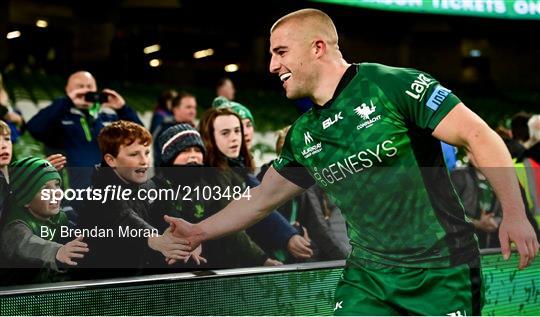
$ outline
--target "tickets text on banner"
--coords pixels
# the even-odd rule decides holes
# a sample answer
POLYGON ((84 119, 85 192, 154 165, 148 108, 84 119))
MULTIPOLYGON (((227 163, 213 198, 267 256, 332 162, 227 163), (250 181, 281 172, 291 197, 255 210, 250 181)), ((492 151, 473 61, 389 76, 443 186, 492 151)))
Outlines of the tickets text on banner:
POLYGON ((361 7, 374 9, 418 13, 440 14, 470 16, 493 18, 522 19, 540 19, 540 0, 312 0, 314 1, 335 4, 361 7))

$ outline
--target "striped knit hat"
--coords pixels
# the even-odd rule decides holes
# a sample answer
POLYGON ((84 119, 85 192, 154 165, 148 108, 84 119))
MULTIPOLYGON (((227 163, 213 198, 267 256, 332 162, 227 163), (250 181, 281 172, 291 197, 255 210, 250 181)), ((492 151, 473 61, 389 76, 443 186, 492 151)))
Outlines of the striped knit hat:
POLYGON ((200 148, 203 154, 204 154, 206 150, 200 135, 198 131, 194 129, 191 125, 183 123, 184 124, 178 124, 167 129, 159 136, 158 141, 159 148, 161 152, 161 166, 170 166, 179 153, 185 149, 192 146, 196 146, 200 148))
POLYGON ((61 180, 60 175, 53 165, 49 161, 35 157, 26 157, 12 163, 9 168, 10 182, 10 186, 13 192, 13 202, 15 206, 23 206, 29 203, 47 182, 54 179, 61 180))

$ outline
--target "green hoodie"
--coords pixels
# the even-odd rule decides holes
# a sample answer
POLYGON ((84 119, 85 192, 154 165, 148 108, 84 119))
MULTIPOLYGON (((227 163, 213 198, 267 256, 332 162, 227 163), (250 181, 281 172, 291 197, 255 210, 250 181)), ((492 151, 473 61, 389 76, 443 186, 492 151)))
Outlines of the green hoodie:
POLYGON ((60 270, 57 265, 56 256, 58 249, 62 246, 59 232, 62 226, 67 226, 68 222, 67 216, 62 210, 57 214, 46 220, 35 218, 25 207, 15 207, 8 212, 6 219, 6 225, 2 230, 1 243, 4 255, 13 268, 26 267, 42 267, 30 277, 27 271, 19 278, 24 278, 27 282, 37 283, 58 281, 60 276, 58 273, 60 270), (42 237, 42 231, 46 226, 47 234, 42 237), (49 235, 52 230, 56 233, 54 237, 49 235))

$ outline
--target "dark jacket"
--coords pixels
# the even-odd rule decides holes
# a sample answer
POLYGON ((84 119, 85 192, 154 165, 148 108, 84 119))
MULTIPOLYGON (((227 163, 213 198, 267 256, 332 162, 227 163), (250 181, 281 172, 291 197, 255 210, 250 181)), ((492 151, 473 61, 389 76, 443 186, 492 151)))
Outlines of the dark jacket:
MULTIPOLYGON (((464 167, 454 170, 451 174, 451 180, 463 204, 467 216, 474 219, 479 219, 483 209, 481 205, 482 190, 480 187, 480 181, 474 167, 464 167)), ((498 228, 494 233, 489 233, 476 229, 476 234, 478 238, 480 248, 500 248, 500 243, 498 236, 498 228)), ((500 221, 503 215, 502 209, 501 205, 492 188, 489 185, 488 188, 492 193, 491 203, 486 204, 490 206, 485 212, 494 214, 494 217, 500 221)), ((520 186, 521 195, 524 203, 526 215, 537 235, 537 238, 540 239, 538 225, 528 207, 524 189, 520 186)))
MULTIPOLYGON (((274 210, 268 216, 246 230, 247 232, 253 240, 267 252, 272 253, 277 250, 282 249, 286 249, 288 242, 292 236, 299 234, 299 231, 290 224, 278 211, 274 210)), ((239 186, 252 188, 260 185, 260 181, 245 168, 242 157, 241 159, 234 160, 228 159, 229 166, 236 175, 230 177, 232 186, 239 186)))
MULTIPOLYGON (((297 222, 302 226, 306 228, 311 241, 311 246, 314 252, 311 261, 328 261, 345 259, 348 255, 351 249, 347 232, 346 222, 339 209, 328 197, 326 193, 317 185, 313 185, 303 193, 282 205, 278 210, 290 222, 297 222)), ((257 178, 261 181, 272 162, 262 166, 257 178)))
POLYGON ((518 161, 522 161, 525 158, 529 158, 540 164, 540 142, 538 142, 535 144, 530 148, 524 151, 522 156, 518 159, 518 161))
MULTIPOLYGON (((161 126, 163 122, 173 121, 174 120, 173 115, 171 111, 165 109, 157 108, 154 112, 154 113, 151 120, 150 130, 149 130, 153 135, 157 128, 161 126)), ((158 140, 156 139, 154 138, 154 140, 158 140)))
MULTIPOLYGON (((79 224, 80 228, 91 229, 95 227, 99 229, 111 229, 115 236, 105 238, 99 237, 85 239, 91 251, 85 259, 83 267, 96 268, 118 268, 125 269, 121 275, 132 275, 138 273, 143 267, 147 267, 150 261, 157 256, 156 252, 148 247, 148 237, 141 236, 131 237, 119 237, 119 230, 132 229, 141 229, 147 232, 157 229, 160 235, 167 226, 162 216, 166 213, 172 216, 177 216, 171 209, 161 204, 161 200, 152 201, 138 199, 137 191, 142 188, 146 190, 159 187, 152 179, 141 185, 128 184, 121 180, 111 168, 103 164, 95 168, 92 178, 92 189, 101 189, 103 194, 105 188, 110 185, 122 190, 131 189, 131 196, 126 200, 111 200, 110 193, 106 202, 98 201, 90 201, 86 202, 80 213, 79 224)), ((117 275, 116 271, 110 275, 117 275)))
MULTIPOLYGON (((196 192, 196 188, 202 189, 206 187, 213 188, 219 187, 223 191, 230 184, 228 180, 222 177, 216 168, 207 168, 195 166, 182 167, 178 166, 161 168, 161 175, 165 175, 172 188, 176 190, 180 185, 182 189, 181 192, 190 195, 184 196, 176 202, 175 209, 179 211, 180 216, 187 221, 194 223, 200 222, 216 213, 226 206, 230 201, 227 199, 206 199, 196 192)), ((203 267, 213 269, 261 266, 268 257, 262 249, 247 235, 245 231, 240 231, 218 239, 203 242, 203 249, 202 256, 208 260, 208 264, 203 267)))
POLYGON ((50 147, 64 150, 66 154, 68 170, 70 178, 70 187, 75 188, 84 188, 89 186, 92 169, 79 167, 92 167, 101 161, 101 155, 97 141, 98 136, 103 127, 115 121, 126 120, 142 125, 136 113, 127 105, 116 111, 110 108, 102 107, 99 113, 94 117, 86 110, 81 110, 75 107, 68 96, 54 100, 52 104, 38 112, 27 124, 26 128, 35 139, 40 141, 50 147))
POLYGON ((4 213, 5 215, 6 206, 8 201, 8 197, 10 193, 10 188, 3 173, 3 172, 0 171, 0 228, 1 226, 4 213))

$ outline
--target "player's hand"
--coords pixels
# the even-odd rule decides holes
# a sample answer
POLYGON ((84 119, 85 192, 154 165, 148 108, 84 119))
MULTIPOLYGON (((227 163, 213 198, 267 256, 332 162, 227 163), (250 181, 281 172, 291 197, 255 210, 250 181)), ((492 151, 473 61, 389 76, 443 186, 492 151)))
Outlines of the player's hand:
POLYGON ((539 247, 538 239, 535 232, 525 215, 518 216, 503 216, 503 219, 499 229, 499 236, 503 257, 506 261, 511 255, 510 243, 514 242, 520 255, 519 269, 522 269, 529 265, 534 259, 538 253, 539 247))
POLYGON ((313 256, 313 252, 311 248, 310 241, 297 234, 290 238, 287 245, 287 249, 295 258, 300 259, 308 259, 313 256))
POLYGON ((122 96, 115 91, 110 89, 104 89, 102 93, 106 93, 108 97, 108 101, 104 103, 103 104, 104 107, 108 107, 117 110, 121 109, 125 104, 125 101, 122 96))
POLYGON ((201 233, 197 231, 196 225, 190 223, 180 218, 171 217, 166 215, 165 214, 164 219, 170 225, 169 229, 174 236, 176 237, 185 239, 190 242, 190 245, 193 250, 195 248, 203 241, 201 233))
POLYGON ((277 260, 270 258, 268 258, 268 260, 267 258, 263 264, 263 266, 274 266, 283 265, 283 263, 277 260))
POLYGON ((68 93, 68 96, 71 100, 75 106, 76 108, 83 109, 89 109, 92 105, 92 103, 85 101, 85 94, 88 92, 93 91, 86 88, 78 88, 73 90, 68 93))
POLYGON ((52 154, 45 159, 50 162, 55 168, 58 171, 62 170, 64 168, 67 161, 66 157, 61 154, 52 154))
POLYGON ((88 245, 82 241, 83 237, 82 235, 67 243, 58 249, 56 256, 56 259, 60 262, 70 265, 74 266, 78 265, 75 259, 80 259, 84 257, 84 253, 89 252, 88 245))
POLYGON ((169 227, 161 236, 148 238, 148 246, 152 249, 161 252, 166 258, 178 260, 185 260, 190 257, 190 252, 191 248, 188 241, 186 239, 178 238, 172 235, 169 227))

